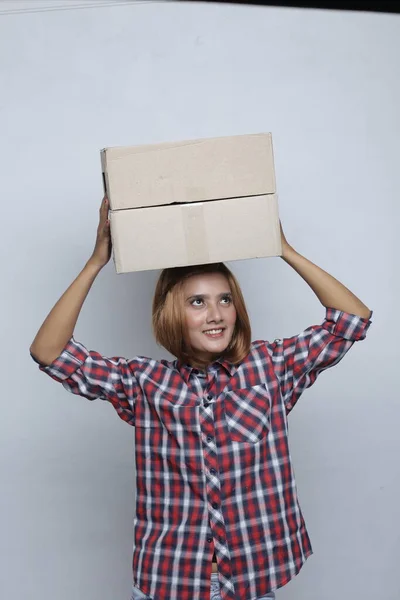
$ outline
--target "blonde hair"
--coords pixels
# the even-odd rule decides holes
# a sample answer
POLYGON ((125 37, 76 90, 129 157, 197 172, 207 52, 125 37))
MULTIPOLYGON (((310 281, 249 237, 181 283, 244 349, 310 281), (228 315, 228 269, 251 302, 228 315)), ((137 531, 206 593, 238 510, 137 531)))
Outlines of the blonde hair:
POLYGON ((206 366, 208 362, 201 358, 198 353, 188 345, 187 341, 184 306, 183 285, 186 279, 192 276, 202 274, 220 273, 227 278, 232 296, 232 300, 236 310, 236 322, 231 342, 223 354, 223 358, 234 364, 240 363, 249 352, 251 341, 251 330, 250 321, 241 289, 237 279, 225 264, 221 263, 199 265, 164 269, 161 273, 156 285, 152 309, 152 321, 154 334, 157 342, 180 361, 202 368, 206 366))

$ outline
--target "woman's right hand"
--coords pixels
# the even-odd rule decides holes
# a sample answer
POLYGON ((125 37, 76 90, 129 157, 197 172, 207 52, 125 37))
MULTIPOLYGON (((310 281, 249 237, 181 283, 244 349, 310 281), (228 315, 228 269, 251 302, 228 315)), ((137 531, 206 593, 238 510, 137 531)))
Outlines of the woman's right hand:
POLYGON ((108 216, 109 207, 108 198, 105 196, 102 201, 99 211, 99 224, 97 230, 97 234, 95 246, 93 253, 89 261, 90 263, 102 268, 107 264, 110 259, 112 246, 111 241, 110 226, 108 216))

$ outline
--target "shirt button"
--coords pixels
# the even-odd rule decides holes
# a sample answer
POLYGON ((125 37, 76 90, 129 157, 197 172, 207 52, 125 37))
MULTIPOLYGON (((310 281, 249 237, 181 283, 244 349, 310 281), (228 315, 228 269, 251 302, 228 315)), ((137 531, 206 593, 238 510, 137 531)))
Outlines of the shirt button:
POLYGON ((218 503, 214 503, 212 504, 213 508, 217 509, 219 507, 218 503))
POLYGON ((207 540, 207 542, 211 543, 213 539, 212 537, 208 537, 207 540))
POLYGON ((214 474, 215 472, 216 474, 216 471, 213 467, 212 469, 211 467, 210 472, 214 474))
POLYGON ((209 406, 209 402, 205 402, 203 403, 204 407, 208 407, 209 406))
POLYGON ((211 401, 213 398, 213 396, 209 394, 208 396, 207 394, 207 400, 211 401))
POLYGON ((207 441, 209 441, 209 442, 213 440, 214 439, 210 436, 207 436, 207 441))

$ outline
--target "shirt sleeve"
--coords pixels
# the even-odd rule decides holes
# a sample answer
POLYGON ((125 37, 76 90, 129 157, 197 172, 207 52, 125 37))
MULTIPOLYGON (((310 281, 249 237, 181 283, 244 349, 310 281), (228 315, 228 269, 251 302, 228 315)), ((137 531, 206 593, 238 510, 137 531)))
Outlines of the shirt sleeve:
POLYGON ((121 357, 107 358, 94 351, 90 351, 82 344, 72 337, 67 344, 60 355, 49 365, 42 364, 31 354, 32 359, 39 364, 39 369, 55 380, 61 383, 65 389, 74 394, 82 396, 90 400, 98 399, 107 400, 113 405, 120 418, 132 425, 135 425, 135 405, 141 390, 135 372, 139 366, 140 359, 127 360, 121 357))
POLYGON ((311 326, 296 336, 275 341, 269 344, 268 350, 273 362, 274 370, 278 378, 287 413, 291 411, 304 390, 311 386, 323 371, 339 363, 355 342, 364 339, 371 323, 372 311, 369 318, 365 318, 327 307, 325 319, 321 325, 311 326))

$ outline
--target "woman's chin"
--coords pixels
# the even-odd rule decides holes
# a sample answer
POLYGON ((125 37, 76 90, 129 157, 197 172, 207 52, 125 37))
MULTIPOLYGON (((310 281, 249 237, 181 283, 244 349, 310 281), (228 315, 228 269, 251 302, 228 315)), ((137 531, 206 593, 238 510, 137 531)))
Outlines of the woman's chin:
POLYGON ((221 355, 226 351, 229 346, 230 341, 230 337, 227 335, 225 335, 220 338, 211 339, 200 339, 195 341, 199 342, 195 345, 192 345, 193 350, 198 354, 199 358, 201 357, 209 359, 213 357, 217 357, 221 355))
POLYGON ((210 341, 206 344, 204 344, 202 351, 213 355, 217 354, 221 354, 227 349, 228 345, 226 341, 227 340, 213 340, 215 341, 210 341))

